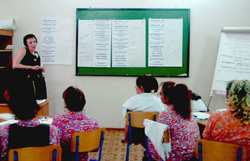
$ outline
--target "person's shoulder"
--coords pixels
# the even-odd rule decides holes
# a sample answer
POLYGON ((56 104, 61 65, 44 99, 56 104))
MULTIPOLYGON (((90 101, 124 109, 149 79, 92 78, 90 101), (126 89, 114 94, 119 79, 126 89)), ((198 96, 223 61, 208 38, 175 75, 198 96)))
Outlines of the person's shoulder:
POLYGON ((223 111, 216 111, 211 113, 210 116, 211 117, 221 117, 225 116, 229 114, 229 110, 225 110, 223 111))
POLYGON ((9 129, 10 124, 3 124, 5 125, 0 125, 0 130, 1 132, 9 129))
POLYGON ((98 120, 94 118, 90 117, 88 117, 88 119, 94 122, 98 122, 98 120))
POLYGON ((209 121, 214 122, 218 122, 223 120, 226 121, 224 119, 228 117, 230 112, 227 110, 223 111, 218 111, 214 112, 211 114, 210 115, 208 119, 209 121))
POLYGON ((19 50, 22 52, 26 52, 27 48, 24 47, 19 50))
POLYGON ((130 104, 132 102, 137 102, 139 98, 140 100, 141 98, 140 94, 135 94, 137 95, 132 96, 129 98, 127 100, 124 104, 125 105, 130 104))
POLYGON ((165 110, 160 112, 159 115, 160 116, 164 116, 165 118, 168 114, 169 116, 170 110, 170 108, 168 106, 165 110))
POLYGON ((19 54, 26 54, 26 48, 22 47, 24 48, 21 48, 18 53, 19 54))
POLYGON ((63 119, 65 116, 65 114, 57 114, 53 116, 53 121, 55 121, 63 119))

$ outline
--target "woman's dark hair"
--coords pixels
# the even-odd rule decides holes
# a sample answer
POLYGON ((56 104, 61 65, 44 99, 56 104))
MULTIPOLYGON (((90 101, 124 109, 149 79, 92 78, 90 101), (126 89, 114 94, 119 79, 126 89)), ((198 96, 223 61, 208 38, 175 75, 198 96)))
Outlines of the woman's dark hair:
POLYGON ((26 47, 28 47, 27 43, 27 39, 31 38, 35 38, 37 44, 38 42, 36 36, 32 34, 29 34, 25 36, 24 35, 23 42, 26 47))
POLYGON ((66 104, 66 108, 71 111, 76 111, 74 112, 82 111, 86 103, 85 97, 83 92, 79 89, 72 86, 68 87, 63 93, 63 99, 64 99, 66 104))
POLYGON ((173 88, 175 84, 175 82, 169 81, 165 82, 162 84, 162 89, 164 97, 165 98, 166 97, 170 98, 170 97, 172 94, 173 88))
POLYGON ((157 92, 158 88, 158 83, 155 77, 147 76, 139 76, 138 78, 137 76, 136 83, 136 84, 139 88, 141 85, 144 89, 144 92, 149 93, 151 93, 153 89, 154 93, 157 92))
POLYGON ((169 97, 169 103, 174 105, 173 106, 173 107, 177 113, 181 115, 184 119, 190 119, 191 109, 190 99, 191 101, 191 95, 190 91, 185 84, 174 84, 174 82, 165 82, 162 87, 164 97, 169 97))
POLYGON ((17 119, 24 120, 30 120, 34 118, 37 112, 38 110, 39 112, 40 107, 37 103, 35 98, 33 94, 28 91, 30 90, 23 91, 17 90, 21 88, 14 88, 14 86, 10 88, 9 88, 6 90, 4 95, 7 101, 9 107, 14 114, 17 119))

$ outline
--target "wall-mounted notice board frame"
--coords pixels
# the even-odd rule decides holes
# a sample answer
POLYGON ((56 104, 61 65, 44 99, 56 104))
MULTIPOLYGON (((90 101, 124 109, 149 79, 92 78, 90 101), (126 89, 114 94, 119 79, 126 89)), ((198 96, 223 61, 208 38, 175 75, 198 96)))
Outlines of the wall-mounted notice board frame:
POLYGON ((147 74, 152 76, 183 77, 189 77, 189 47, 190 25, 190 9, 94 9, 76 8, 76 75, 119 76, 135 76, 147 74), (98 43, 89 43, 101 38, 97 36, 106 29, 106 42, 98 47, 98 43), (122 32, 132 29, 136 29, 141 28, 137 31, 142 31, 144 38, 142 39, 143 36, 139 36, 141 32, 132 32, 129 34, 118 35, 122 32), (164 30, 163 35, 159 36, 161 40, 157 40, 157 32, 162 29, 164 30), (95 64, 99 57, 104 57, 104 62, 98 63, 105 66, 95 64), (154 43, 160 44, 161 48, 160 54, 158 53, 154 43), (131 57, 127 57, 128 51, 132 52, 135 57, 131 60, 131 57), (122 57, 118 54, 123 52, 124 46, 132 50, 126 50, 122 57), (119 23, 128 24, 124 29, 119 28, 119 23), (115 44, 118 39, 124 42, 122 42, 122 50, 120 47, 119 43, 115 44), (143 53, 144 57, 142 58, 135 56, 137 53, 143 53), (130 38, 129 45, 125 43, 126 36, 130 38), (163 49, 168 52, 169 55, 164 57, 163 49), (175 25, 181 27, 180 31, 175 30, 175 25), (98 51, 105 49, 103 54, 98 55, 98 51), (161 58, 165 59, 163 65, 159 64, 162 60, 161 58), (125 63, 129 61, 132 61, 131 66, 125 63), (161 56, 159 61, 157 61, 157 54, 161 56), (122 65, 119 66, 119 61, 124 61, 122 65), (98 28, 93 25, 100 26, 108 26, 99 28, 98 28), (165 46, 159 43, 162 39, 165 46), (177 46, 171 42, 178 42, 177 46), (143 24, 144 28, 137 24, 143 24), (181 55, 178 57, 178 50, 181 55), (176 61, 173 66, 171 63, 176 61), (167 26, 162 28, 158 26, 167 26), (138 36, 134 38, 133 34, 138 36), (160 21, 160 25, 156 24, 160 21), (177 38, 179 33, 181 36, 177 38), (87 62, 89 61, 94 61, 91 63, 87 62), (175 37, 175 32, 178 33, 175 37), (168 33, 172 34, 169 37, 168 33), (119 39, 119 36, 124 38, 119 39), (171 61, 166 59, 171 58, 171 61), (168 44, 172 44, 169 47, 168 44), (113 55, 117 54, 116 57, 113 55), (107 23, 102 21, 107 21, 107 23))

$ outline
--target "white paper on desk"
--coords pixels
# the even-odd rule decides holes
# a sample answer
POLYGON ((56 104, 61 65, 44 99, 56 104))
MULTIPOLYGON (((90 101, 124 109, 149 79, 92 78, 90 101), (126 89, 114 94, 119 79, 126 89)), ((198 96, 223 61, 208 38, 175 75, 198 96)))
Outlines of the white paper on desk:
POLYGON ((45 102, 46 100, 47 99, 43 99, 41 100, 36 100, 37 104, 40 104, 45 102))
POLYGON ((19 121, 17 120, 11 119, 13 120, 8 120, 0 123, 0 125, 10 124, 17 123, 19 121))
POLYGON ((15 115, 14 114, 6 113, 1 113, 0 116, 1 119, 8 120, 14 119, 15 115))
POLYGON ((53 118, 48 118, 46 119, 39 119, 40 123, 45 124, 50 124, 48 125, 52 124, 53 120, 53 118))
POLYGON ((192 113, 196 118, 201 119, 208 119, 210 115, 210 114, 202 112, 192 112, 192 113))
POLYGON ((226 108, 224 109, 216 109, 216 111, 223 111, 228 110, 226 108))

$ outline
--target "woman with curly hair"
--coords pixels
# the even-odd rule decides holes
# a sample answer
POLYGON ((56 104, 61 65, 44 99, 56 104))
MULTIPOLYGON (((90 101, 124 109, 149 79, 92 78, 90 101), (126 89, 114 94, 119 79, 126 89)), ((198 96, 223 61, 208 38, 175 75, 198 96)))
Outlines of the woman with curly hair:
POLYGON ((226 89, 227 91, 227 98, 226 105, 228 106, 227 110, 223 111, 216 112, 210 115, 208 122, 203 133, 203 138, 206 139, 216 141, 246 145, 250 145, 250 80, 235 80, 229 82, 226 89))

